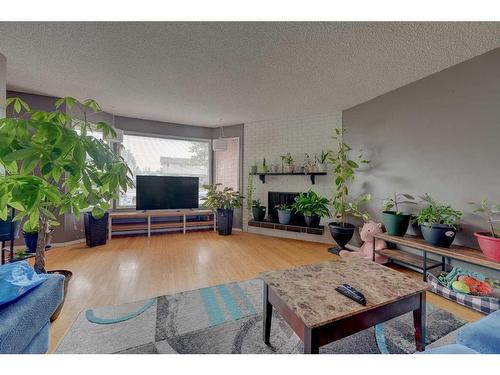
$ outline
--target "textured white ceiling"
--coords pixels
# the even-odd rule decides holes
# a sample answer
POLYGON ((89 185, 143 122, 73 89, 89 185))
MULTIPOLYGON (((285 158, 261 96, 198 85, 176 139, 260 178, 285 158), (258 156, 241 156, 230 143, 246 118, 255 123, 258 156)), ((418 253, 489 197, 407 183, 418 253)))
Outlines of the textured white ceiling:
POLYGON ((500 23, 349 23, 343 22, 321 23, 0 23, 0 52, 7 56, 8 88, 57 96, 69 95, 81 98, 91 97, 97 99, 105 110, 125 116, 207 126, 224 125, 342 110, 461 62, 500 46, 500 23))

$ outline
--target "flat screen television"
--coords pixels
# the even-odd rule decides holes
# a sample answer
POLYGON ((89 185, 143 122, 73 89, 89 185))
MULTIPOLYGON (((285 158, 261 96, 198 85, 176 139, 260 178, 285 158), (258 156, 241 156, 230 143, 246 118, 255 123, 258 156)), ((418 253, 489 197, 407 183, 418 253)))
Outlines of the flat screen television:
POLYGON ((143 210, 168 209, 183 209, 198 208, 199 204, 199 177, 161 176, 152 176, 138 175, 136 178, 136 210, 143 210))

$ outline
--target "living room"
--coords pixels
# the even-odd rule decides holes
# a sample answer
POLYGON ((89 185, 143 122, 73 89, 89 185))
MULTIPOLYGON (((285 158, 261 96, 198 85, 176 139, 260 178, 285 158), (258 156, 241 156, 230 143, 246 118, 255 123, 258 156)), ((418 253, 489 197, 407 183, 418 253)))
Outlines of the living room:
POLYGON ((428 354, 452 354, 466 362, 460 354, 500 354, 500 203, 498 171, 500 128, 500 22, 345 22, 0 22, 0 245, 0 354, 175 354, 229 354, 250 354, 259 362, 257 354, 340 354, 381 354, 390 363, 393 354, 420 354, 406 357, 410 361, 433 361, 428 354))

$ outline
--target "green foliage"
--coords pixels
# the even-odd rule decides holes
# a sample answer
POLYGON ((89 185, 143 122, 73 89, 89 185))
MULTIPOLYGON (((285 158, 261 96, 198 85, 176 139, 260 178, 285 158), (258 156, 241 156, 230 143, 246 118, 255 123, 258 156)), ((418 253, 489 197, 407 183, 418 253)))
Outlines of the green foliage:
POLYGON ((205 206, 214 211, 218 209, 230 209, 237 208, 241 207, 242 201, 243 196, 240 195, 238 191, 234 191, 234 188, 226 187, 219 191, 217 187, 223 185, 219 183, 218 184, 208 185, 203 185, 203 188, 207 190, 207 197, 202 198, 205 206))
POLYGON ((418 204, 414 201, 415 199, 412 195, 404 193, 394 193, 393 197, 384 199, 383 208, 384 211, 390 211, 394 208, 397 215, 402 214, 399 210, 398 205, 405 204, 414 205, 418 204))
POLYGON ((248 176, 247 190, 247 194, 246 198, 248 214, 250 217, 250 213, 253 205, 253 194, 254 190, 253 183, 253 176, 250 172, 248 176))
POLYGON ((421 225, 425 224, 430 225, 441 224, 450 226, 458 230, 460 226, 460 220, 463 214, 461 211, 453 209, 450 205, 441 204, 436 201, 427 194, 420 198, 428 204, 416 217, 414 221, 421 225))
POLYGON ((467 203, 475 208, 473 212, 481 214, 487 221, 490 228, 490 232, 491 236, 496 238, 500 238, 500 234, 498 234, 494 227, 494 222, 500 222, 500 219, 494 219, 495 216, 500 217, 500 204, 489 204, 489 201, 486 199, 482 199, 479 203, 471 202, 467 203))
POLYGON ((360 164, 368 164, 369 160, 364 159, 361 151, 355 160, 351 159, 350 154, 352 148, 347 144, 343 140, 346 129, 342 127, 335 129, 335 134, 333 138, 336 142, 336 150, 328 151, 329 154, 327 159, 329 164, 333 165, 333 171, 335 176, 334 187, 334 197, 332 202, 335 212, 335 217, 340 218, 341 223, 343 226, 346 222, 346 217, 348 213, 354 213, 347 200, 349 192, 348 187, 355 179, 355 173, 360 168, 360 164))
POLYGON ((290 152, 286 153, 288 154, 282 155, 281 156, 282 162, 286 163, 289 166, 293 165, 294 161, 294 160, 290 152))
POLYGON ((350 214, 355 217, 361 218, 364 222, 368 222, 370 220, 370 216, 367 212, 362 210, 360 206, 367 203, 371 200, 371 195, 369 194, 365 194, 360 196, 354 200, 350 202, 347 202, 346 212, 350 214))
POLYGON ((319 164, 323 164, 327 163, 328 159, 330 155, 330 152, 328 151, 322 150, 319 156, 317 155, 316 154, 315 158, 319 164))
POLYGON ((265 208, 261 203, 261 201, 259 200, 253 200, 252 203, 252 208, 257 208, 261 209, 265 208))
MULTIPOLYGON (((15 208, 17 212, 15 220, 25 219, 24 230, 53 226, 58 224, 56 216, 71 212, 77 217, 83 209, 92 208, 92 215, 97 218, 101 217, 110 206, 110 200, 117 198, 119 190, 125 190, 133 185, 127 165, 119 156, 115 155, 107 144, 88 135, 90 125, 86 120, 88 113, 100 110, 99 104, 89 98, 82 103, 71 97, 57 99, 54 111, 50 112, 30 109, 27 103, 18 98, 8 98, 7 103, 15 117, 0 119, 0 163, 7 172, 5 176, 0 176, 0 218, 5 218, 9 207, 15 208), (76 106, 81 109, 84 120, 74 118, 63 111, 76 106)), ((105 135, 115 135, 114 130, 103 121, 96 125, 105 135)))
POLYGON ((301 213, 305 216, 311 216, 315 215, 320 217, 331 216, 328 207, 330 202, 327 198, 318 196, 314 191, 310 191, 306 193, 300 193, 295 199, 295 203, 291 206, 295 211, 301 213))
POLYGON ((285 204, 278 204, 277 206, 276 204, 274 208, 278 210, 285 211, 291 211, 292 209, 293 208, 289 205, 285 204))

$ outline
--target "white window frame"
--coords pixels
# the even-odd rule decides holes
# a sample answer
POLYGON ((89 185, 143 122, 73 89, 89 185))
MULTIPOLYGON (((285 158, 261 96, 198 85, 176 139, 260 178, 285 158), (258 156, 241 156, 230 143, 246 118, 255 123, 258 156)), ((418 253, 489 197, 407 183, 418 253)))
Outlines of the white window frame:
MULTIPOLYGON (((212 140, 210 139, 199 138, 189 137, 183 137, 167 135, 150 133, 139 132, 129 131, 124 131, 124 137, 128 135, 137 136, 175 140, 187 141, 204 142, 208 144, 209 150, 208 170, 209 184, 212 184, 213 178, 213 167, 212 140)), ((114 210, 129 210, 133 207, 135 210, 135 205, 119 205, 119 197, 115 200, 114 210)), ((119 155, 119 147, 117 147, 115 152, 119 155)))

